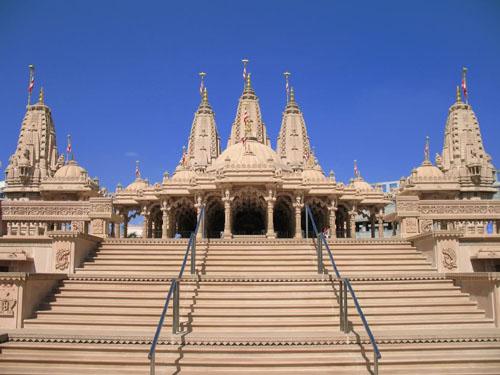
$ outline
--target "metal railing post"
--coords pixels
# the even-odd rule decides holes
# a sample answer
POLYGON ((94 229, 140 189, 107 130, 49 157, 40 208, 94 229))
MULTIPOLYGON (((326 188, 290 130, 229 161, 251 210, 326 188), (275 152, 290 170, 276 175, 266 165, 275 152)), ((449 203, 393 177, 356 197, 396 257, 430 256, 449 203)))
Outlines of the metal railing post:
POLYGON ((193 233, 192 237, 193 237, 191 244, 191 273, 193 276, 196 272, 196 237, 193 233))
POLYGON ((348 334, 349 330, 348 309, 347 290, 347 284, 348 280, 344 278, 343 287, 343 296, 344 300, 343 303, 343 315, 344 313, 343 320, 343 325, 344 323, 343 332, 348 334))
POLYGON ((305 224, 306 222, 305 228, 305 232, 306 236, 304 237, 308 238, 308 227, 309 223, 308 225, 309 219, 309 211, 308 206, 305 206, 305 224))
POLYGON ((173 317, 172 330, 173 334, 175 334, 179 333, 179 320, 180 300, 179 302, 180 296, 180 280, 176 278, 175 282, 173 294, 173 317))
POLYGON ((317 260, 318 274, 322 274, 323 272, 323 242, 322 235, 320 232, 317 237, 317 260))
POLYGON ((340 324, 340 328, 343 333, 344 330, 344 324, 343 320, 344 316, 344 293, 343 280, 341 279, 339 279, 339 309, 340 311, 339 316, 340 324))
POLYGON ((150 375, 155 375, 155 353, 152 353, 150 359, 150 375))

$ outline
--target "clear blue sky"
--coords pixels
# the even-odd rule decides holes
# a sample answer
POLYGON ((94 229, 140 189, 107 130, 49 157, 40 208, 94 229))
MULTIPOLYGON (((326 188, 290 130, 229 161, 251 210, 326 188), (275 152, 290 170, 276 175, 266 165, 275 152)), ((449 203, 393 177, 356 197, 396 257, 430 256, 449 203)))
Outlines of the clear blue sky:
POLYGON ((152 181, 160 181, 165 169, 172 173, 181 156, 182 145, 186 144, 194 112, 198 104, 198 71, 206 71, 210 100, 215 110, 218 128, 225 147, 243 84, 240 59, 247 57, 264 118, 274 147, 285 102, 283 71, 289 70, 319 160, 326 172, 333 168, 339 180, 347 181, 352 175, 352 161, 357 158, 361 173, 369 181, 397 179, 422 162, 425 135, 431 136, 431 154, 441 151, 446 114, 453 101, 463 64, 469 68, 470 101, 479 119, 485 146, 496 165, 500 167, 500 1, 299 1, 295 0, 277 1, 13 1, 1 0, 0 5, 0 159, 5 165, 14 149, 25 108, 29 63, 36 66, 36 92, 42 84, 55 121, 59 148, 64 151, 66 134, 72 133, 75 158, 112 191, 118 182, 125 184, 133 180, 135 160, 140 158, 142 173, 152 181))

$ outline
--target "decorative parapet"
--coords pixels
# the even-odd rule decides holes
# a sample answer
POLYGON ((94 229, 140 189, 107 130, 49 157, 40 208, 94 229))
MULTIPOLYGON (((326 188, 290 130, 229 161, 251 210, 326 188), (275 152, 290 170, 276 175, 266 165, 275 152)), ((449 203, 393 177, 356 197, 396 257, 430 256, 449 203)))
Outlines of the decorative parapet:
POLYGON ((66 222, 74 220, 89 220, 90 207, 88 202, 84 202, 72 201, 68 202, 64 201, 19 201, 5 200, 2 204, 2 215, 4 221, 38 221, 42 222, 53 221, 61 221, 66 222))
POLYGON ((56 274, 35 274, 11 272, 0 273, 0 328, 7 329, 22 328, 24 319, 30 317, 43 299, 50 293, 60 280, 66 278, 66 275, 56 274))
POLYGON ((416 197, 396 197, 396 208, 397 216, 404 217, 418 216, 419 218, 434 219, 467 219, 471 220, 476 219, 500 219, 500 201, 492 200, 420 200, 416 197))

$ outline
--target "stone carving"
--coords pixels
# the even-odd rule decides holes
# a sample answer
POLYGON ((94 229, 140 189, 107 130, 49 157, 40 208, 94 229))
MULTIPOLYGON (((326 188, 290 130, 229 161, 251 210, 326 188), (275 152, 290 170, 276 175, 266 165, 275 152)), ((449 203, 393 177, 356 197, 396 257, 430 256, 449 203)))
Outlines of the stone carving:
POLYGON ((433 221, 428 219, 423 219, 421 220, 420 221, 420 232, 423 233, 430 232, 432 229, 433 225, 433 221))
POLYGON ((60 248, 56 251, 55 268, 62 271, 67 269, 69 267, 70 259, 70 250, 66 248, 60 248))
POLYGON ((102 234, 104 233, 103 228, 103 220, 101 219, 95 219, 93 220, 92 221, 92 233, 95 234, 102 234))
POLYGON ((443 267, 444 267, 449 270, 453 270, 457 268, 457 256, 455 250, 451 248, 444 248, 442 251, 442 261, 443 267))
POLYGON ((14 308, 17 302, 15 294, 17 288, 11 284, 6 285, 0 285, 0 316, 14 316, 14 308))
POLYGON ((418 231, 417 219, 415 218, 407 218, 406 221, 406 232, 409 233, 417 233, 418 231))

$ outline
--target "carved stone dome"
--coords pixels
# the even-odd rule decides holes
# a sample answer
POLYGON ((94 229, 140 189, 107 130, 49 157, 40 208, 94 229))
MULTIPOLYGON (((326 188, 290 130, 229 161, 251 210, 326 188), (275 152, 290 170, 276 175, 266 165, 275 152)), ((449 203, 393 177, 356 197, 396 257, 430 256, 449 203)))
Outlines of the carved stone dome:
POLYGON ((443 172, 438 168, 431 163, 429 162, 424 162, 422 165, 415 169, 416 175, 415 173, 415 177, 424 178, 440 178, 444 176, 443 172))
POLYGON ((88 174, 86 170, 82 167, 78 165, 78 163, 74 160, 70 160, 67 164, 61 167, 55 172, 54 177, 55 178, 70 178, 74 179, 79 178, 83 178, 87 177, 88 174))
POLYGON ((172 177, 173 182, 174 181, 190 181, 194 178, 196 178, 196 173, 193 171, 189 169, 182 166, 178 166, 175 171, 172 177))
POLYGON ((312 168, 304 169, 302 172, 302 179, 305 181, 321 181, 326 179, 324 178, 326 178, 324 174, 321 170, 322 169, 318 167, 316 168, 312 168))
POLYGON ((257 141, 251 139, 244 142, 239 142, 227 148, 213 163, 209 170, 217 170, 222 169, 227 166, 240 169, 263 167, 271 167, 275 169, 289 170, 289 167, 282 163, 276 152, 272 148, 257 141))
POLYGON ((360 191, 372 191, 373 189, 374 188, 361 177, 357 177, 351 181, 351 186, 360 191))
POLYGON ((147 180, 145 180, 139 177, 137 177, 135 181, 128 185, 125 190, 132 191, 136 191, 143 190, 149 187, 147 180))

